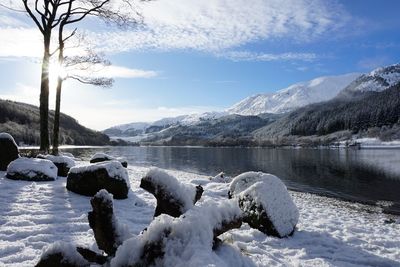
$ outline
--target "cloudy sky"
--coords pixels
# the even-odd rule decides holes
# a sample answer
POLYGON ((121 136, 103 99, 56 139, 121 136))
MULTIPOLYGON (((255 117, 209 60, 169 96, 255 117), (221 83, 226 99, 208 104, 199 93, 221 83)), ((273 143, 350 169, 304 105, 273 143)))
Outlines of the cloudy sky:
MULTIPOLYGON (((107 89, 85 86, 73 81, 66 81, 63 93, 62 111, 74 117, 84 125, 99 130, 118 124, 140 121, 153 121, 160 118, 207 111, 221 111, 244 98, 253 94, 274 92, 296 82, 308 80, 320 76, 334 75, 352 72, 367 72, 377 67, 400 62, 400 20, 398 15, 400 1, 396 0, 244 0, 158 0, 136 5, 143 17, 144 24, 134 29, 119 29, 94 19, 89 19, 78 25, 78 32, 85 33, 87 42, 105 55, 114 65, 102 71, 104 75, 116 78, 113 88, 107 89)), ((26 16, 0 7, 0 71, 1 75, 0 98, 14 100, 38 105, 39 97, 41 37, 34 25, 26 16)), ((55 100, 51 92, 51 107, 55 100)), ((0 0, 1 4, 10 0, 0 0)))

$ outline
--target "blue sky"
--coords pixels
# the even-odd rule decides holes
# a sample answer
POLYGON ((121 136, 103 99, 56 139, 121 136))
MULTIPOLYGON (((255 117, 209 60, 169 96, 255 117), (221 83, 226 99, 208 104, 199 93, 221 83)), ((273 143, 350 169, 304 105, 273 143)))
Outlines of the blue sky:
MULTIPOLYGON (((220 111, 253 94, 274 92, 297 82, 308 80, 320 76, 334 75, 352 72, 368 72, 377 67, 400 62, 400 19, 398 15, 400 0, 353 0, 349 1, 323 0, 253 0, 250 4, 244 0, 159 0, 139 6, 146 26, 136 29, 123 30, 107 26, 93 19, 79 25, 79 30, 84 31, 97 50, 103 52, 112 62, 114 67, 106 72, 116 80, 113 88, 105 89, 82 85, 67 80, 63 93, 62 111, 73 116, 84 125, 100 130, 113 125, 138 121, 152 121, 165 117, 216 110, 220 111)), ((0 88, 0 97, 38 105, 41 52, 40 37, 30 20, 25 17, 0 8, 0 71, 2 75, 2 84, 0 88)), ((50 100, 54 103, 54 93, 50 100)))

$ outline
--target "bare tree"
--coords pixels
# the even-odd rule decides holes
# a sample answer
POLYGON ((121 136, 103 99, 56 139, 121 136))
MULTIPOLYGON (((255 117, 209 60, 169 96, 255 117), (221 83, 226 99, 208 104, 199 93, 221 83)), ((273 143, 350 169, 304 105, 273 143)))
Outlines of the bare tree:
POLYGON ((112 78, 97 76, 97 66, 104 67, 110 66, 112 64, 101 55, 95 53, 89 49, 85 55, 75 56, 63 56, 64 47, 64 43, 66 39, 62 39, 62 46, 60 45, 63 49, 60 49, 59 54, 58 63, 64 70, 63 74, 59 73, 57 80, 56 95, 56 100, 53 129, 53 134, 52 153, 57 156, 59 152, 59 140, 60 118, 61 96, 63 83, 68 79, 76 80, 81 83, 107 88, 112 86, 114 81, 112 78))
MULTIPOLYGON (((43 43, 44 49, 42 61, 40 100, 40 150, 44 152, 49 152, 49 128, 48 124, 49 102, 49 68, 50 58, 54 53, 51 52, 51 43, 52 33, 55 28, 59 27, 59 33, 64 31, 66 25, 78 23, 89 16, 95 16, 104 20, 115 24, 119 26, 135 25, 140 17, 134 5, 134 0, 24 0, 14 1, 9 0, 7 4, 0 3, 2 6, 13 10, 27 13, 39 30, 43 36, 43 43)), ((58 47, 59 53, 63 53, 63 47, 58 47)), ((64 55, 59 55, 59 59, 64 55)))

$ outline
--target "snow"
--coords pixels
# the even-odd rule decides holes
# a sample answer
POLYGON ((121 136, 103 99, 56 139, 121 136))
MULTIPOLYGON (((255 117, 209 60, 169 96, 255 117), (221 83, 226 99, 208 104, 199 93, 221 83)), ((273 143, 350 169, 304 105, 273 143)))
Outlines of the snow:
POLYGON ((333 98, 342 90, 357 78, 361 74, 353 73, 336 76, 320 77, 310 81, 297 83, 274 93, 266 94, 261 94, 249 97, 232 106, 232 107, 227 110, 230 114, 251 115, 258 115, 264 113, 285 113, 310 104, 329 100, 333 98))
POLYGON ((213 229, 220 227, 224 221, 230 221, 241 217, 241 212, 235 200, 225 200, 218 202, 211 200, 203 202, 201 206, 192 208, 184 215, 178 218, 174 218, 168 215, 163 214, 155 218, 144 233, 138 237, 134 237, 131 241, 123 244, 121 248, 117 251, 115 259, 112 261, 111 266, 121 266, 132 265, 138 261, 144 245, 150 242, 156 242, 159 240, 163 242, 165 254, 163 260, 158 262, 158 266, 205 266, 207 262, 217 262, 222 260, 212 253, 213 235, 213 229), (170 232, 168 236, 160 239, 166 232, 170 232), (133 258, 130 251, 136 251, 133 258))
POLYGON ((1 134, 0 132, 0 139, 7 139, 13 142, 16 147, 18 147, 14 139, 10 134, 2 132, 1 134))
POLYGON ((69 168, 71 168, 75 166, 75 162, 71 157, 62 155, 60 156, 48 155, 44 155, 40 154, 36 157, 43 159, 46 159, 52 161, 50 162, 62 164, 64 163, 69 168))
POLYGON ((91 157, 90 161, 97 159, 105 159, 111 161, 116 161, 123 162, 127 160, 121 157, 114 157, 104 153, 96 153, 91 157))
POLYGON ((234 178, 230 185, 230 193, 233 197, 237 195, 251 186, 251 185, 260 181, 266 181, 280 179, 275 176, 271 174, 267 174, 262 172, 246 172, 239 175, 234 178))
POLYGON ((110 177, 112 177, 115 179, 127 181, 126 182, 129 188, 129 178, 127 170, 123 167, 119 161, 104 161, 106 162, 101 162, 92 164, 77 166, 71 168, 69 172, 72 173, 76 174, 86 172, 93 172, 100 169, 105 169, 110 177))
POLYGON ((212 182, 223 183, 230 183, 232 180, 232 178, 228 176, 223 172, 222 172, 217 175, 213 177, 210 177, 210 179, 212 182))
POLYGON ((394 64, 384 67, 378 68, 374 70, 367 74, 362 75, 351 84, 350 84, 349 88, 346 88, 347 91, 360 92, 373 91, 380 92, 387 89, 392 86, 400 82, 400 64, 394 64))
MULTIPOLYGON (((380 208, 302 193, 290 192, 300 214, 297 230, 292 237, 281 239, 267 236, 245 224, 239 229, 232 230, 220 236, 224 243, 215 251, 207 250, 200 246, 196 255, 182 255, 182 261, 191 260, 192 266, 294 266, 400 266, 400 217, 383 214, 380 208), (397 223, 387 224, 383 221, 392 217, 397 223)), ((65 189, 66 179, 59 179, 53 182, 34 183, 26 181, 12 181, 4 178, 5 172, 0 172, 0 266, 15 266, 22 267, 35 265, 39 259, 43 248, 57 241, 71 243, 97 251, 92 230, 88 227, 87 212, 91 211, 90 198, 72 193, 65 189)), ((114 201, 114 211, 119 222, 128 225, 132 234, 137 235, 151 223, 156 202, 153 196, 139 187, 140 181, 137 177, 142 177, 150 170, 145 167, 135 167, 129 166, 128 170, 130 178, 131 190, 127 199, 114 201)), ((200 179, 209 182, 204 184, 204 193, 198 204, 200 208, 209 201, 225 202, 230 184, 210 182, 207 176, 177 171, 166 171, 181 182, 197 184, 200 179)), ((138 244, 136 239, 128 239, 125 243, 138 244)), ((137 250, 129 250, 131 258, 136 256, 137 250)), ((195 250, 200 241, 188 245, 195 250)))
POLYGON ((11 175, 18 173, 30 178, 33 178, 39 173, 43 174, 51 178, 57 179, 57 174, 58 168, 49 160, 44 159, 40 159, 26 158, 22 157, 13 161, 8 165, 7 169, 7 173, 11 175))
POLYGON ((360 143, 362 149, 363 148, 400 148, 400 140, 386 141, 381 141, 380 139, 376 138, 360 138, 354 140, 355 142, 360 143))
POLYGON ((43 254, 42 258, 45 259, 49 256, 57 253, 61 253, 66 261, 71 264, 75 264, 77 266, 84 266, 88 265, 88 262, 78 253, 75 245, 70 243, 62 242, 58 241, 48 246, 43 250, 43 254))
POLYGON ((287 190, 286 186, 277 177, 270 175, 268 178, 254 184, 247 189, 240 193, 239 198, 242 202, 244 212, 251 212, 253 205, 262 206, 278 234, 282 237, 290 235, 293 231, 294 227, 297 225, 299 217, 299 213, 297 208, 287 190))
POLYGON ((144 177, 151 180, 152 182, 165 189, 165 191, 170 193, 173 198, 181 201, 183 206, 183 213, 190 209, 195 204, 193 204, 196 193, 196 190, 194 186, 185 184, 180 182, 174 177, 163 170, 158 168, 151 168, 144 177))

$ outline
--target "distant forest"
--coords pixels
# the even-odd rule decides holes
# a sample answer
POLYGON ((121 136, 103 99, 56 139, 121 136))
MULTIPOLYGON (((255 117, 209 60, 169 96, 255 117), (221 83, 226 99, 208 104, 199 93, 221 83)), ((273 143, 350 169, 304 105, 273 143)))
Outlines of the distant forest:
POLYGON ((337 98, 327 102, 311 105, 300 109, 296 111, 290 116, 292 120, 291 135, 299 135, 303 136, 316 135, 324 135, 345 130, 349 130, 354 133, 376 127, 390 126, 396 124, 400 124, 400 84, 381 92, 367 92, 350 99, 342 98, 337 98))
MULTIPOLYGON (((0 100, 0 132, 8 132, 14 137, 17 143, 23 143, 29 145, 37 145, 39 142, 40 131, 39 130, 39 108, 35 106, 27 104, 5 100, 0 100)), ((91 130, 81 125, 73 118, 64 114, 61 114, 60 121, 60 144, 79 145, 106 145, 110 143, 109 137, 103 133, 91 130)), ((52 125, 54 120, 54 111, 50 111, 49 118, 50 129, 52 129, 52 125)), ((52 136, 52 132, 50 132, 50 136, 52 136)))

